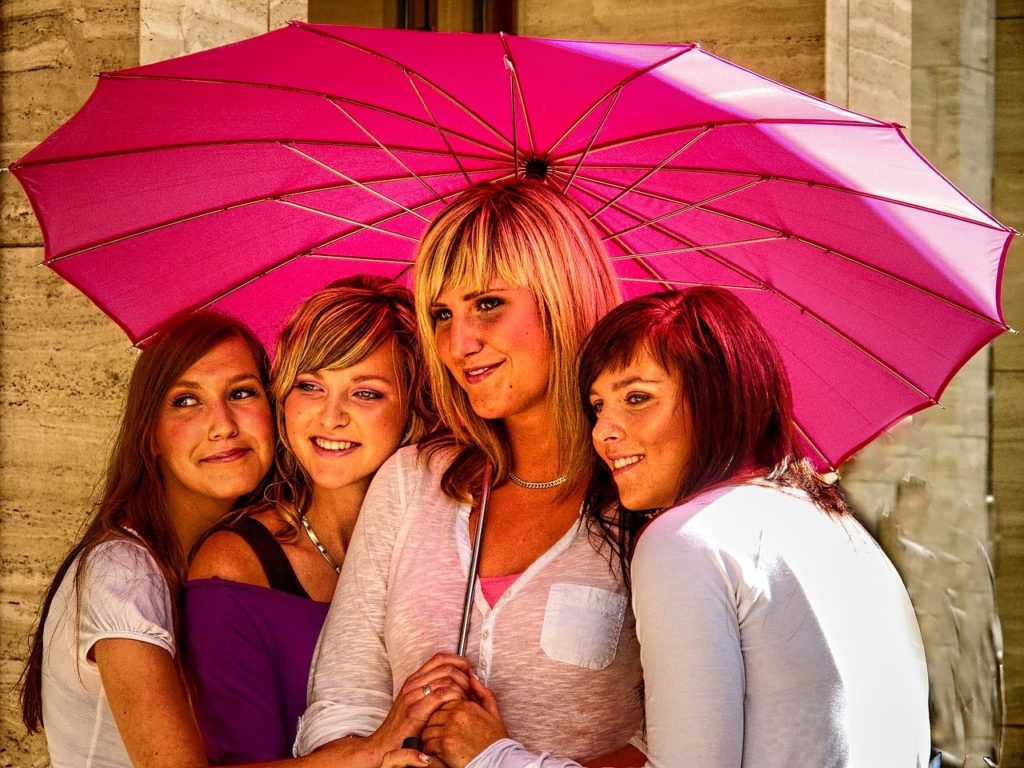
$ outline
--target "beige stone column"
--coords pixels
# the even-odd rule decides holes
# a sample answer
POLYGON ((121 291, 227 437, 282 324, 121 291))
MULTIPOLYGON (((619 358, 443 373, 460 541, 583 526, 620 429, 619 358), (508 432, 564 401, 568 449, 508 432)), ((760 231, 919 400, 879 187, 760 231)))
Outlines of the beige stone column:
MULTIPOLYGON (((28 737, 21 724, 17 695, 11 691, 26 660, 28 636, 45 589, 88 514, 116 426, 134 354, 125 335, 87 299, 45 267, 34 268, 43 258, 41 233, 18 182, 6 172, 0 179, 0 568, 0 766, 45 766, 48 762, 42 736, 28 737)), ((306 0, 207 0, 203 2, 116 0, 3 0, 2 9, 0 164, 12 163, 61 124, 85 101, 96 83, 89 73, 123 68, 248 37, 280 26, 290 18, 305 18, 306 0)))
MULTIPOLYGON (((904 577, 918 613, 929 662, 934 744, 953 755, 994 755, 997 749, 1000 707, 997 677, 1001 633, 995 610, 990 557, 988 384, 990 352, 986 347, 960 371, 940 398, 944 409, 928 409, 860 453, 846 468, 844 484, 862 513, 875 523, 881 541, 904 577)), ((909 115, 914 144, 948 177, 983 207, 991 199, 994 55, 994 8, 991 0, 950 3, 943 0, 913 0, 909 115)), ((872 111, 853 103, 857 94, 850 88, 851 108, 872 111)))
MULTIPOLYGON (((1001 765, 1024 764, 1024 239, 1017 238, 1008 260, 1003 283, 1003 304, 1008 322, 1023 333, 1003 336, 993 346, 992 460, 995 533, 995 566, 998 602, 1004 630, 1005 722, 1001 765)), ((1020 0, 996 0, 995 104, 993 212, 1005 223, 1024 232, 1024 2, 1020 0)))

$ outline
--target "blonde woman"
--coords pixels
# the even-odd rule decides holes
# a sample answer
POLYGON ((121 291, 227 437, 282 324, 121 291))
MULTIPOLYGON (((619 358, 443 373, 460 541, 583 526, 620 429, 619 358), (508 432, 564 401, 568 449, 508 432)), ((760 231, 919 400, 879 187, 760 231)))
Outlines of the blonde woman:
POLYGON ((210 762, 222 765, 290 757, 297 721, 304 708, 309 665, 368 485, 380 465, 400 446, 418 439, 433 418, 422 377, 423 366, 415 331, 412 297, 408 290, 380 277, 358 277, 336 282, 311 297, 294 315, 279 339, 270 389, 278 427, 275 481, 267 492, 268 503, 246 510, 240 518, 207 538, 194 557, 185 591, 186 654, 196 689, 194 704, 210 762))
POLYGON ((402 449, 381 468, 367 495, 335 600, 328 615, 311 679, 310 700, 296 740, 299 755, 322 749, 347 757, 346 766, 375 766, 406 737, 422 733, 426 749, 456 768, 506 734, 533 748, 549 749, 584 761, 620 749, 640 727, 640 668, 631 615, 618 573, 587 528, 582 501, 594 467, 587 420, 577 396, 574 357, 588 330, 619 300, 614 278, 601 244, 581 207, 539 181, 475 186, 458 197, 431 223, 418 252, 415 294, 418 323, 436 406, 447 428, 415 448, 402 449), (492 464, 494 483, 465 660, 449 654, 455 647, 484 466, 492 464))

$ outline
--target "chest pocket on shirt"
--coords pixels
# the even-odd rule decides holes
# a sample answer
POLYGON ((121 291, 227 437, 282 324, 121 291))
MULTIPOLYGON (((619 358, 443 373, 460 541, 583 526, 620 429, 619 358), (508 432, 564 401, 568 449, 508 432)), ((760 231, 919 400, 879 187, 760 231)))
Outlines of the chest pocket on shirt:
POLYGON ((591 586, 560 583, 552 586, 549 592, 540 643, 546 655, 554 660, 593 670, 605 669, 614 659, 626 609, 626 599, 624 595, 591 586))

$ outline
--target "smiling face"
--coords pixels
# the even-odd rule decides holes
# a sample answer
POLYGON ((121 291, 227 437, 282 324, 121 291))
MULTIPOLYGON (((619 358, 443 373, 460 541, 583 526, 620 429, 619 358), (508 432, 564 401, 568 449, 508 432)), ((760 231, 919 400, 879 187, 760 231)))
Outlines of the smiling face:
POLYGON ((268 470, 273 456, 274 431, 269 403, 260 380, 258 367, 249 348, 241 338, 233 337, 220 342, 184 372, 166 393, 156 421, 154 436, 155 450, 167 496, 167 506, 172 515, 188 510, 215 517, 229 510, 237 499, 255 488, 268 470))
POLYGON ((679 378, 665 370, 645 351, 640 350, 630 364, 623 368, 605 370, 595 379, 588 397, 596 419, 592 432, 593 447, 608 466, 618 490, 621 503, 628 509, 641 510, 669 507, 675 503, 681 491, 684 473, 692 450, 687 409, 683 400, 679 378))
POLYGON ((474 412, 485 419, 510 419, 546 413, 551 348, 534 295, 527 288, 511 287, 499 279, 492 279, 483 292, 460 286, 446 286, 430 306, 438 355, 459 386, 466 392, 474 412))
POLYGON ((314 498, 322 501, 330 494, 357 494, 360 501, 375 472, 400 444, 408 418, 408 404, 402 394, 393 344, 384 344, 359 363, 340 369, 323 369, 298 375, 284 403, 284 418, 288 443, 295 457, 309 476, 314 498))

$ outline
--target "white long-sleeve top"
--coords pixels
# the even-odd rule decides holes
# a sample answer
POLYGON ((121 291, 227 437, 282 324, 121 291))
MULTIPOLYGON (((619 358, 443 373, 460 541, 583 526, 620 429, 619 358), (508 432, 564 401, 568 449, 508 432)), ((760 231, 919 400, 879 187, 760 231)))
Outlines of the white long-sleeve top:
MULTIPOLYGON (((295 749, 301 756, 328 742, 349 735, 369 735, 379 726, 404 680, 437 651, 455 651, 470 555, 469 508, 443 495, 438 482, 448 460, 419 458, 415 447, 403 449, 381 467, 369 489, 346 556, 343 571, 314 656, 307 711, 301 719, 295 749)), ((548 750, 583 761, 623 746, 641 726, 641 704, 637 693, 641 675, 632 612, 606 549, 600 551, 582 519, 511 585, 492 609, 477 585, 466 655, 482 681, 495 691, 508 733, 529 748, 548 750)))
MULTIPOLYGON (((918 625, 901 579, 878 546, 852 517, 835 519, 824 514, 803 495, 756 484, 718 488, 659 516, 642 534, 632 560, 633 601, 644 669, 648 768, 925 768, 930 753, 927 672, 918 625)), ((466 768, 573 768, 577 764, 546 752, 538 754, 508 739, 493 743, 466 768)))
POLYGON ((659 516, 641 535, 632 562, 633 600, 644 668, 649 766, 656 768, 699 765, 720 768, 790 768, 797 765, 874 768, 926 766, 930 748, 927 669, 917 620, 901 579, 878 545, 852 517, 833 518, 820 511, 803 494, 757 485, 738 485, 713 490, 659 516))

